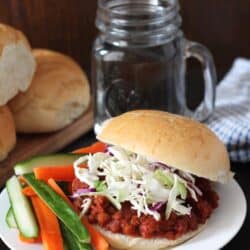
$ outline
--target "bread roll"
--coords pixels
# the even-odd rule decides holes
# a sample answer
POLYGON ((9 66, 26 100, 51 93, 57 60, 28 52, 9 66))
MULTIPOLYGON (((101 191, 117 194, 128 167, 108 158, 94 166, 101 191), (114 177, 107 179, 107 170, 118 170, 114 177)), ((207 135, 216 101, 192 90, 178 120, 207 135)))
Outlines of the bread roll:
POLYGON ((19 93, 10 103, 10 107, 13 113, 16 125, 17 131, 24 133, 42 133, 55 131, 61 129, 69 124, 83 113, 89 105, 90 97, 89 84, 84 72, 78 65, 78 64, 69 57, 59 53, 43 49, 34 49, 33 54, 37 63, 37 69, 30 87, 25 93, 19 93))
POLYGON ((14 148, 16 141, 16 134, 13 116, 12 115, 8 107, 7 106, 3 106, 1 107, 0 108, 0 161, 4 160, 7 156, 10 151, 14 148))
POLYGON ((9 26, 0 23, 0 106, 4 105, 20 91, 26 91, 30 84, 36 67, 35 61, 31 51, 29 43, 23 33, 9 26))
POLYGON ((227 151, 224 145, 212 131, 204 125, 188 118, 161 111, 145 110, 138 110, 125 113, 117 117, 111 119, 106 122, 97 138, 102 141, 111 144, 120 146, 131 151, 148 157, 155 161, 164 163, 170 166, 213 181, 225 182, 233 175, 230 171, 230 164, 227 151))

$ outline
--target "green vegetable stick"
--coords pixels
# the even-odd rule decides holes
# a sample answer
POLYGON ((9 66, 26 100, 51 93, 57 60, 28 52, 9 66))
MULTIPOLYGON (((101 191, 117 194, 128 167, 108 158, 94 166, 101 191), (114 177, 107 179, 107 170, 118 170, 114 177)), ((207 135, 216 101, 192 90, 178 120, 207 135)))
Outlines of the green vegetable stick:
POLYGON ((33 169, 36 167, 51 166, 63 166, 72 164, 76 160, 80 157, 84 155, 85 154, 65 154, 59 153, 61 154, 53 154, 40 156, 36 156, 27 160, 18 163, 14 166, 14 170, 16 175, 21 175, 29 173, 33 173, 33 169))
POLYGON ((60 221, 60 226, 63 237, 64 240, 68 248, 68 250, 90 250, 92 249, 90 245, 91 244, 85 243, 80 243, 77 239, 67 227, 61 222, 60 221))
POLYGON ((17 226, 21 234, 27 238, 34 238, 38 236, 39 232, 39 228, 31 205, 28 199, 22 192, 22 187, 17 177, 13 176, 7 181, 6 186, 10 203, 17 226))
POLYGON ((12 207, 10 207, 7 212, 5 219, 6 223, 7 224, 9 228, 17 228, 17 226, 15 218, 13 212, 12 207))
POLYGON ((88 243, 90 242, 90 238, 89 234, 87 230, 82 223, 80 218, 70 206, 65 202, 63 198, 59 195, 49 186, 44 182, 36 179, 34 175, 35 174, 27 174, 23 175, 24 178, 27 182, 34 190, 37 194, 47 205, 64 224, 72 233, 77 238, 79 242, 84 243, 88 243))

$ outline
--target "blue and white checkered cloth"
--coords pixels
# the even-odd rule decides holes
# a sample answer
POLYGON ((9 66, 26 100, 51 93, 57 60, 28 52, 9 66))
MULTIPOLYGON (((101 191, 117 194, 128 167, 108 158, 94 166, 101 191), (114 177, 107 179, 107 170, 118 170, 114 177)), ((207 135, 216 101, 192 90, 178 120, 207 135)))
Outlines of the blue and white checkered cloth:
POLYGON ((250 162, 250 60, 240 58, 235 60, 231 69, 217 87, 215 111, 208 120, 207 124, 219 137, 227 147, 231 160, 237 162, 250 162))

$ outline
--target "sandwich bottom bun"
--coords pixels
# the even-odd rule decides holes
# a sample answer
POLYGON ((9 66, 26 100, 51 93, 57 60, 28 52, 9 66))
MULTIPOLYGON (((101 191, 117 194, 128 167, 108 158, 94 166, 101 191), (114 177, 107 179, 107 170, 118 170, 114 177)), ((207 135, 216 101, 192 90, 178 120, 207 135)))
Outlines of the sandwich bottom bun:
POLYGON ((14 122, 13 117, 8 107, 7 106, 3 106, 1 107, 0 108, 0 161, 4 160, 7 156, 10 151, 14 148, 16 141, 16 134, 14 122))
POLYGON ((200 225, 197 230, 188 233, 175 240, 170 240, 162 238, 147 239, 139 237, 128 236, 126 235, 113 233, 104 229, 99 226, 94 226, 106 239, 112 247, 113 250, 123 249, 130 250, 165 250, 169 248, 169 247, 173 247, 182 243, 193 237, 197 234, 203 229, 205 225, 200 225))
POLYGON ((33 54, 37 63, 37 69, 30 87, 25 93, 19 93, 9 104, 14 116, 17 132, 26 133, 43 133, 56 131, 63 128, 71 123, 83 113, 88 107, 90 100, 90 95, 89 84, 86 75, 80 67, 74 60, 67 56, 56 52, 43 49, 34 49, 33 54))

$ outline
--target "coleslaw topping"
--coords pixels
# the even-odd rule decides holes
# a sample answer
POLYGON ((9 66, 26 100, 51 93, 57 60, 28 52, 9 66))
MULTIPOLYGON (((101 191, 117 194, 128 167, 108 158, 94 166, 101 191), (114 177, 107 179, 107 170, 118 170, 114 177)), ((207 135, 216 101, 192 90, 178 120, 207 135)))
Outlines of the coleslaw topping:
MULTIPOLYGON (((168 219, 172 211, 181 215, 190 215, 192 208, 187 204, 186 200, 189 194, 196 202, 198 199, 197 195, 202 195, 201 191, 195 184, 195 177, 190 174, 168 166, 160 162, 156 162, 143 156, 126 150, 117 146, 109 146, 106 153, 100 152, 83 156, 74 162, 74 166, 75 176, 82 182, 86 183, 89 187, 86 189, 77 190, 72 197, 93 196, 99 195, 104 196, 119 210, 124 202, 130 202, 131 208, 137 211, 138 218, 142 214, 151 215, 157 220, 162 219, 159 210, 165 205, 165 218, 168 219), (82 167, 87 164, 88 168, 82 167)), ((85 198, 82 205, 83 209, 81 215, 85 214, 90 206, 90 201, 85 198)))

